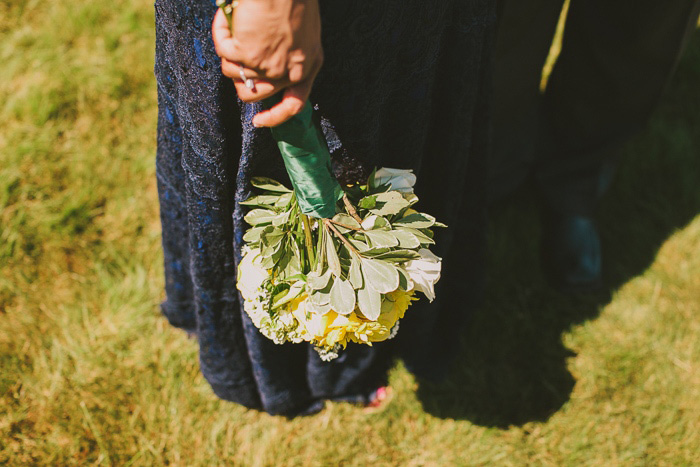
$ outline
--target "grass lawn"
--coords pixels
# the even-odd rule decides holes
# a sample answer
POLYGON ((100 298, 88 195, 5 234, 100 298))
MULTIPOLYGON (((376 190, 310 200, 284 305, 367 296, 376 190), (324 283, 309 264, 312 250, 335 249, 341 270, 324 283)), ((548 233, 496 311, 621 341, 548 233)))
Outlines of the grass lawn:
POLYGON ((163 284, 154 164, 156 109, 153 69, 153 16, 151 3, 126 0, 112 2, 5 0, 0 4, 0 465, 285 465, 366 464, 449 465, 455 464, 690 465, 700 461, 700 41, 697 33, 674 80, 648 127, 625 147, 621 171, 601 210, 609 298, 576 301, 548 289, 538 270, 538 223, 533 199, 527 189, 492 215, 488 296, 464 340, 460 362, 448 382, 435 387, 415 381, 399 363, 390 376, 397 395, 385 412, 370 415, 345 404, 331 404, 319 415, 292 420, 260 414, 216 399, 198 371, 196 342, 169 326, 159 312, 163 284))

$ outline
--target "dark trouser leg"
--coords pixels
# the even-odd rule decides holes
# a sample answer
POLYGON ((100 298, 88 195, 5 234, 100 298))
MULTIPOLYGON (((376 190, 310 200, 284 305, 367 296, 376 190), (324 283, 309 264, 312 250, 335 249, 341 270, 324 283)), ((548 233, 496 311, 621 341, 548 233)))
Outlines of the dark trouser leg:
POLYGON ((535 160, 535 149, 539 128, 541 95, 540 86, 542 70, 549 52, 564 0, 500 0, 499 5, 499 24, 495 47, 493 121, 494 130, 493 153, 490 171, 490 199, 498 199, 509 193, 527 177, 535 160))
POLYGON ((700 4, 699 0, 571 0, 561 55, 552 73, 544 98, 544 107, 547 123, 540 162, 536 176, 546 206, 556 212, 590 216, 603 189, 605 173, 614 163, 613 155, 618 144, 643 125, 650 115, 678 61, 685 43, 696 27, 700 4))

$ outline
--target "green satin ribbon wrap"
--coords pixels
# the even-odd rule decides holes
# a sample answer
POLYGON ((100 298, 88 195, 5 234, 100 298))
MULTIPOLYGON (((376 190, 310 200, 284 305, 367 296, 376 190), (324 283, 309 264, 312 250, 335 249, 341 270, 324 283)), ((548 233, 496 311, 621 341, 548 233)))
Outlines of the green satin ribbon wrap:
MULTIPOLYGON (((301 211, 305 214, 318 218, 332 218, 336 213, 336 203, 343 197, 343 190, 332 174, 330 155, 324 135, 313 119, 313 110, 311 103, 307 101, 302 112, 281 125, 271 128, 273 137, 277 142, 296 195, 301 211)), ((279 97, 275 96, 265 100, 264 107, 269 108, 279 101, 279 97)))

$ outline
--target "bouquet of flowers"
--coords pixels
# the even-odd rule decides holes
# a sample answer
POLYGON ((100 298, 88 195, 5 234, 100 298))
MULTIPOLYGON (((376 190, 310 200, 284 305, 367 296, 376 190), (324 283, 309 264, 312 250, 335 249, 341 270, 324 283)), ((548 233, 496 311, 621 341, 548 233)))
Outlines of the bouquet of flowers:
POLYGON ((256 177, 252 183, 260 193, 241 203, 252 208, 244 218, 251 226, 244 236, 245 245, 238 273, 238 287, 244 299, 244 309, 263 334, 277 343, 306 341, 314 345, 324 360, 331 360, 350 342, 370 345, 394 337, 401 319, 418 291, 433 301, 435 284, 440 278, 441 260, 428 249, 433 243, 433 228, 445 226, 429 215, 413 209, 418 198, 412 191, 416 178, 412 171, 382 168, 373 173, 365 184, 346 187, 336 214, 331 218, 318 218, 305 215, 301 210, 295 192, 270 179, 256 177))
MULTIPOLYGON (((434 300, 434 285, 440 278, 441 260, 428 249, 433 242, 433 227, 445 227, 433 217, 413 209, 419 198, 412 192, 417 177, 409 170, 382 168, 373 172, 365 183, 341 187, 331 173, 330 154, 324 137, 315 121, 311 104, 307 101, 302 112, 286 122, 272 129, 293 186, 293 190, 269 178, 254 178, 251 183, 257 190, 256 194, 241 204, 251 209, 244 218, 251 227, 244 235, 243 255, 238 267, 237 286, 244 300, 244 309, 260 332, 278 344, 308 342, 314 345, 323 360, 332 360, 350 342, 370 345, 394 337, 399 323, 418 291, 430 300, 434 300)), ((216 0, 231 26, 236 1, 216 0)), ((279 101, 279 95, 263 101, 265 107, 272 107, 279 101)))

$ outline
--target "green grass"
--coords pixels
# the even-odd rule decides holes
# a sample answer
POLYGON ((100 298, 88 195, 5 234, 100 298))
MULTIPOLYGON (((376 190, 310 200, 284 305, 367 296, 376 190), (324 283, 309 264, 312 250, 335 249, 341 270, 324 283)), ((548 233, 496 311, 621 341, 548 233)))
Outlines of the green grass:
POLYGON ((390 374, 397 395, 386 411, 371 416, 345 404, 331 404, 317 416, 292 420, 260 414, 216 399, 198 371, 196 343, 166 324, 157 307, 162 297, 161 257, 154 166, 156 101, 152 72, 153 20, 151 3, 121 0, 105 4, 83 0, 47 2, 5 0, 0 8, 0 465, 278 465, 369 464, 448 465, 452 464, 691 465, 700 459, 700 165, 700 37, 697 33, 674 81, 648 127, 625 147, 622 170, 601 211, 610 298, 574 301, 548 289, 538 270, 538 226, 533 197, 526 191, 493 215, 488 296, 465 338, 459 364, 448 382, 437 387, 417 382, 399 365, 390 374))

